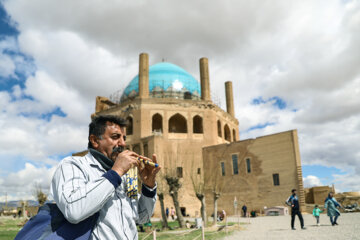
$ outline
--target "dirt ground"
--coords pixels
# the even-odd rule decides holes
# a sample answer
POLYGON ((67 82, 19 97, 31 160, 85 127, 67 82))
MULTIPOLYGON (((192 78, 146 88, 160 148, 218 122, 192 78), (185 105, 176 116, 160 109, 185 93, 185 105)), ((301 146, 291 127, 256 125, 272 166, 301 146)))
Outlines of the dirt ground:
MULTIPOLYGON (((247 239, 251 240, 258 239, 295 240, 299 239, 329 240, 327 239, 336 240, 355 240, 360 239, 360 213, 342 213, 338 220, 339 225, 335 226, 332 226, 328 217, 326 214, 321 214, 320 219, 321 226, 316 226, 316 219, 310 214, 303 215, 306 229, 301 231, 299 219, 297 217, 295 221, 295 226, 297 230, 291 230, 290 224, 291 216, 272 216, 252 218, 250 220, 250 224, 244 225, 245 230, 236 232, 230 236, 223 238, 227 240, 233 239, 240 240, 247 239)), ((248 222, 248 219, 240 218, 240 222, 248 222)), ((236 218, 228 220, 235 222, 236 218)))

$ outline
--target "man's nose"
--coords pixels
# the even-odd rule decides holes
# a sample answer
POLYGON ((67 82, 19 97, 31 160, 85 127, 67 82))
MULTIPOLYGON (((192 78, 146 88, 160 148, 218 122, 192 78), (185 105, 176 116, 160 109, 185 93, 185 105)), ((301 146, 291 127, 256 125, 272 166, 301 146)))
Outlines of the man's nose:
POLYGON ((118 143, 118 145, 123 146, 125 147, 126 145, 125 141, 123 137, 120 137, 118 143))

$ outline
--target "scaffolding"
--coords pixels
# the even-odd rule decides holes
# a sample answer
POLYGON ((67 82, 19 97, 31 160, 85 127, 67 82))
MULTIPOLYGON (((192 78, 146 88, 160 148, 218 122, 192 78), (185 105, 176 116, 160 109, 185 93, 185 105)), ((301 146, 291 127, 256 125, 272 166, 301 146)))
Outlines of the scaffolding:
MULTIPOLYGON (((180 99, 197 100, 201 100, 201 96, 197 92, 193 93, 191 93, 185 90, 179 91, 173 91, 169 90, 165 91, 161 89, 154 89, 154 90, 150 92, 149 97, 156 98, 169 98, 180 99)), ((116 91, 109 96, 110 101, 116 104, 119 104, 126 101, 130 101, 135 99, 138 95, 138 93, 130 94, 127 96, 123 95, 124 89, 121 89, 116 91)), ((221 98, 215 92, 211 92, 211 97, 214 104, 221 108, 221 98)))

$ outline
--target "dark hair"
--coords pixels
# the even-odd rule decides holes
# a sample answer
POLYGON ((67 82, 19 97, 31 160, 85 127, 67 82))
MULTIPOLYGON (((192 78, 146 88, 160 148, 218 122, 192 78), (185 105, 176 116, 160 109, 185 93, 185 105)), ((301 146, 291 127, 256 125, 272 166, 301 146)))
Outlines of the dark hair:
POLYGON ((297 189, 292 189, 291 191, 293 194, 296 190, 297 189))
POLYGON ((126 122, 124 119, 117 116, 111 115, 104 115, 102 116, 98 116, 94 117, 89 125, 88 145, 88 148, 92 148, 92 145, 90 141, 90 135, 94 135, 99 138, 105 133, 106 125, 107 122, 110 122, 118 125, 121 127, 126 127, 126 122))
POLYGON ((319 206, 317 205, 313 206, 316 208, 319 206))

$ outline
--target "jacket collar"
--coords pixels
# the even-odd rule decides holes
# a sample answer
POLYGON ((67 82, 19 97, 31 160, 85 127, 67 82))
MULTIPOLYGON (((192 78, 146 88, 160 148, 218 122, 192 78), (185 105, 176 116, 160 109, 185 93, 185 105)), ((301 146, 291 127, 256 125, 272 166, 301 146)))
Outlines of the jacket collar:
POLYGON ((113 167, 114 163, 113 161, 100 152, 92 148, 89 148, 89 152, 100 164, 106 171, 108 171, 113 167))

